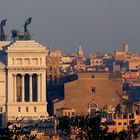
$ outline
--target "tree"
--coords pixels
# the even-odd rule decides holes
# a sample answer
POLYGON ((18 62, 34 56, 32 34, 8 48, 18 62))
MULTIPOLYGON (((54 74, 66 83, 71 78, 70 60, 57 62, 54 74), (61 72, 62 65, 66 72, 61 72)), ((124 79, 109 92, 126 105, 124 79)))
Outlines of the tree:
POLYGON ((94 118, 92 118, 88 116, 84 117, 85 116, 78 116, 74 118, 64 117, 59 119, 59 123, 57 128, 60 129, 61 129, 61 131, 67 134, 67 135, 71 133, 72 134, 76 135, 77 138, 84 140, 98 140, 106 135, 106 134, 108 130, 107 126, 102 126, 101 124, 101 120, 99 116, 98 116, 94 118))
POLYGON ((12 123, 8 122, 7 125, 7 136, 8 140, 34 140, 36 137, 36 135, 31 135, 31 132, 28 127, 25 127, 20 124, 23 120, 25 118, 23 118, 19 120, 17 119, 19 118, 16 118, 16 122, 14 123, 12 123))

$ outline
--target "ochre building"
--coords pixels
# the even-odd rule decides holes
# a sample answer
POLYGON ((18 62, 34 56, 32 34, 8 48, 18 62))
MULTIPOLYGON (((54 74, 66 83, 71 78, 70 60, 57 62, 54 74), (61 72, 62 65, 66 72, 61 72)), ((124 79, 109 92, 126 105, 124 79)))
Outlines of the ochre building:
POLYGON ((109 106, 113 109, 120 101, 120 96, 122 89, 122 80, 120 79, 109 78, 109 73, 107 72, 79 72, 78 75, 78 79, 64 84, 64 100, 59 101, 54 104, 54 111, 59 110, 57 109, 65 107, 67 108, 71 108, 75 109, 76 114, 79 115, 87 115, 91 113, 95 110, 98 111, 98 110, 106 108, 108 106, 109 106))

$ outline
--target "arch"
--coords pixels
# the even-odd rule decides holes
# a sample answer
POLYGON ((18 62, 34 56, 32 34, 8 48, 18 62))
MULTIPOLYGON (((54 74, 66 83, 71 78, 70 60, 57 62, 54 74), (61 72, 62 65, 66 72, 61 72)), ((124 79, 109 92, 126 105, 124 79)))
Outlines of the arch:
POLYGON ((93 100, 88 106, 88 108, 98 108, 97 102, 96 104, 93 100))
POLYGON ((96 104, 93 100, 88 106, 89 114, 93 116, 94 116, 99 109, 98 108, 97 102, 96 104))

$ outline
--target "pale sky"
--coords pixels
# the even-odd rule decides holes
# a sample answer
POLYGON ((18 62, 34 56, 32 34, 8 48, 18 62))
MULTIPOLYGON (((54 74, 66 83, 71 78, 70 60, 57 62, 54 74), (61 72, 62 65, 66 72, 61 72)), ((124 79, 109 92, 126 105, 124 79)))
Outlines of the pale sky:
POLYGON ((127 42, 131 52, 140 52, 140 0, 0 0, 0 20, 7 18, 7 23, 4 29, 7 35, 11 36, 10 30, 17 29, 23 32, 23 26, 24 22, 28 17, 32 17, 32 23, 29 25, 29 29, 33 35, 32 39, 33 38, 49 47, 59 49, 66 53, 74 53, 77 49, 80 44, 85 52, 110 52, 116 49, 121 49, 122 43, 127 42))

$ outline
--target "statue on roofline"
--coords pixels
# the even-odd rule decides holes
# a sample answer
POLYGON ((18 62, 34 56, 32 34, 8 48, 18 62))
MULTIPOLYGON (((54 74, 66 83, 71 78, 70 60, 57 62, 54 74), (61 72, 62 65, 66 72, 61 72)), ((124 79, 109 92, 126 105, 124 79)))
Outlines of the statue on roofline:
POLYGON ((29 33, 29 31, 27 27, 31 22, 32 18, 28 18, 25 22, 24 27, 24 31, 25 33, 29 33))
POLYGON ((17 39, 18 41, 18 37, 19 31, 17 29, 13 29, 12 31, 11 29, 12 36, 11 37, 13 40, 14 43, 17 39))
POLYGON ((20 32, 16 29, 15 29, 11 31, 12 35, 12 37, 11 37, 15 43, 16 40, 30 40, 31 39, 31 35, 28 29, 28 25, 31 23, 32 18, 28 18, 25 22, 23 26, 24 28, 24 32, 20 32))
POLYGON ((1 41, 5 41, 6 40, 6 36, 3 28, 6 24, 6 21, 8 20, 4 19, 3 19, 0 24, 0 39, 1 41))

